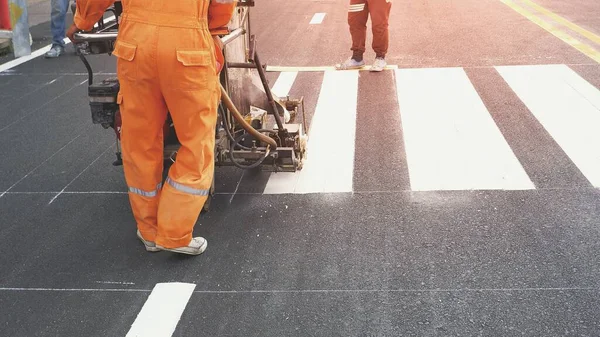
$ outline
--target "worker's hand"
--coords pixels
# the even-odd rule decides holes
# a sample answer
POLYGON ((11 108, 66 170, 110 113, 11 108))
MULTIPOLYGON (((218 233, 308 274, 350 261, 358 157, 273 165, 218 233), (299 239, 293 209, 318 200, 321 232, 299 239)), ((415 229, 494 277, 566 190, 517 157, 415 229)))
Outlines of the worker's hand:
POLYGON ((222 41, 220 37, 216 35, 215 35, 211 37, 213 37, 213 42, 214 40, 215 46, 216 46, 221 50, 222 50, 224 46, 222 41))
POLYGON ((223 48, 224 46, 219 36, 215 35, 214 34, 213 39, 215 45, 217 61, 216 67, 217 73, 220 73, 223 68, 224 64, 223 65, 224 60, 223 55, 223 48))
POLYGON ((80 31, 75 24, 74 22, 69 28, 66 33, 66 36, 70 39, 73 44, 77 43, 76 42, 74 38, 74 34, 80 31))

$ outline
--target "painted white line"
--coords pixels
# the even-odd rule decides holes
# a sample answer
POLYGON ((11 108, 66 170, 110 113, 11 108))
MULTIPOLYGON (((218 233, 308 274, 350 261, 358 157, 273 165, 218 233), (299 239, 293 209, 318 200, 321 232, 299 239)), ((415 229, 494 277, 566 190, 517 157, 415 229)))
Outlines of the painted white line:
POLYGON ((311 21, 310 22, 311 25, 317 24, 321 24, 323 21, 326 15, 326 13, 316 13, 313 17, 311 21))
POLYGON ((265 194, 308 193, 319 193, 352 192, 353 184, 355 134, 356 130, 355 126, 357 109, 359 71, 329 71, 325 73, 318 101, 308 134, 307 159, 302 170, 294 173, 278 172, 271 175, 264 192, 265 194), (333 127, 345 131, 341 133, 330 132, 333 127), (331 144, 345 144, 332 151, 331 144))
POLYGON ((114 143, 113 143, 95 159, 81 172, 72 180, 58 193, 49 201, 48 205, 52 204, 60 195, 64 193, 67 188, 74 182, 85 172, 98 160, 110 149, 116 144, 114 143))
POLYGON ((396 71, 397 92, 402 122, 411 189, 415 191, 442 190, 484 190, 491 189, 512 190, 535 189, 534 185, 531 181, 494 122, 489 113, 463 69, 459 68, 446 68, 442 69, 409 69, 396 71))
MULTIPOLYGON (((315 72, 336 71, 335 66, 308 66, 304 67, 300 66, 269 66, 265 67, 267 72, 289 72, 293 71, 300 72, 315 72)), ((398 69, 398 65, 388 65, 383 69, 388 70, 394 70, 398 69)), ((368 65, 358 71, 370 71, 372 68, 372 66, 368 65)))
MULTIPOLYGON (((31 55, 21 57, 3 64, 0 64, 0 73, 4 72, 17 66, 34 59, 44 54, 51 49, 51 44, 31 52, 31 55)), ((107 18, 106 17, 105 22, 107 23, 115 20, 115 16, 111 16, 107 18)), ((66 45, 70 44, 71 42, 69 38, 64 38, 63 40, 66 45)))
POLYGON ((563 65, 541 65, 539 66, 505 66, 496 68, 500 74, 512 89, 590 182, 595 187, 600 187, 600 91, 567 66, 563 65))
POLYGON ((289 93, 297 77, 298 73, 297 71, 293 71, 289 72, 281 72, 271 91, 277 96, 281 98, 285 98, 289 93))
POLYGON ((143 336, 166 337, 172 336, 183 312, 195 288, 195 284, 181 283, 159 283, 154 288, 132 326, 125 337, 139 337, 143 336))
MULTIPOLYGON (((32 52, 31 55, 21 57, 0 65, 0 73, 13 68, 24 63, 43 55, 51 49, 51 45, 46 46, 32 52)), ((70 40, 67 38, 64 39, 65 44, 69 44, 70 40)))
POLYGON ((79 138, 82 134, 79 134, 53 154, 34 168, 25 175, 11 186, 5 191, 1 194, 0 193, 0 198, 1 198, 10 191, 17 185, 29 176, 38 169, 44 164, 46 163, 54 157, 69 145, 79 138))
MULTIPOLYGON (((528 288, 463 288, 409 289, 331 289, 275 289, 271 290, 267 289, 245 290, 201 290, 193 291, 194 294, 294 294, 317 293, 433 293, 456 292, 552 292, 556 291, 560 292, 565 291, 600 291, 600 288, 588 287, 532 287, 528 288)), ((145 289, 94 289, 40 288, 0 288, 0 291, 13 291, 22 292, 26 291, 49 292, 122 292, 127 293, 138 292, 147 293, 152 291, 145 289)))
POLYGON ((109 281, 96 281, 96 283, 101 284, 111 284, 128 285, 135 285, 135 283, 129 282, 110 281, 109 281))
POLYGON ((0 132, 1 132, 10 128, 14 125, 20 122, 31 115, 39 111, 43 108, 52 103, 71 92, 73 90, 79 87, 82 84, 77 84, 71 87, 66 91, 57 96, 52 97, 52 99, 43 104, 42 105, 35 108, 26 113, 16 120, 1 128, 0 127, 0 132))

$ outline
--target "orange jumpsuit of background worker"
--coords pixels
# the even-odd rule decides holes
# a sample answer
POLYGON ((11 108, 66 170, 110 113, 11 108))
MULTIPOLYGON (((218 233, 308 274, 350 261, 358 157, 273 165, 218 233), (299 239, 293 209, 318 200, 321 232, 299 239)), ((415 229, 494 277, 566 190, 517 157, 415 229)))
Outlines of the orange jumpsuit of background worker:
MULTIPOLYGON (((191 241, 193 229, 202 208, 207 199, 213 178, 215 131, 220 90, 218 74, 223 61, 221 50, 215 44, 211 34, 222 33, 232 16, 236 4, 234 0, 122 0, 124 10, 113 54, 117 57, 117 73, 120 83, 119 101, 122 118, 121 137, 125 178, 129 188, 129 199, 138 228, 144 239, 166 248, 186 247, 191 241), (181 147, 164 186, 162 186, 163 156, 163 131, 167 110, 171 114, 181 147)), ((78 29, 90 30, 114 0, 77 0, 77 10, 74 22, 78 29)))
POLYGON ((350 0, 348 19, 349 28, 352 38, 352 43, 353 59, 357 61, 361 61, 366 50, 365 46, 366 42, 367 30, 366 26, 370 13, 372 24, 373 40, 372 47, 376 54, 376 57, 385 58, 388 50, 389 42, 389 20, 392 3, 391 0, 350 0))

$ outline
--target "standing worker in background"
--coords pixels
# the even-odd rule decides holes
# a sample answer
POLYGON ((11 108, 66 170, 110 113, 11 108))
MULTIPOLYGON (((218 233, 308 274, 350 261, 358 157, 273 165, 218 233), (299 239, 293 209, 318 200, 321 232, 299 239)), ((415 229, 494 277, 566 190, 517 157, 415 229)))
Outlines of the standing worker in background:
POLYGON ((51 0, 51 25, 52 43, 51 48, 45 55, 46 58, 56 58, 60 56, 64 52, 65 46, 64 40, 65 36, 66 22, 66 14, 69 6, 70 0, 51 0))
POLYGON ((363 55, 366 50, 365 46, 366 42, 367 29, 366 25, 370 14, 372 23, 373 40, 372 47, 376 54, 376 58, 371 69, 373 71, 382 71, 386 65, 385 57, 387 53, 389 44, 389 20, 392 3, 391 0, 350 0, 348 18, 348 22, 352 39, 352 45, 351 49, 353 53, 352 57, 340 64, 336 65, 336 69, 340 70, 359 69, 365 66, 363 55))
MULTIPOLYGON (((207 248, 207 241, 201 237, 191 237, 194 227, 203 206, 207 199, 213 178, 215 134, 220 89, 219 74, 224 61, 220 39, 215 35, 225 32, 236 7, 236 0, 123 0, 123 13, 113 54, 117 57, 117 74, 120 84, 118 98, 122 119, 121 139, 125 179, 129 188, 129 198, 138 229, 137 235, 148 251, 166 250, 191 255, 201 254, 207 248), (163 161, 163 129, 168 109, 171 114, 181 147, 163 188, 162 183, 163 161)), ((77 0, 75 20, 67 35, 73 40, 74 33, 80 30, 90 30, 115 0, 77 0)))

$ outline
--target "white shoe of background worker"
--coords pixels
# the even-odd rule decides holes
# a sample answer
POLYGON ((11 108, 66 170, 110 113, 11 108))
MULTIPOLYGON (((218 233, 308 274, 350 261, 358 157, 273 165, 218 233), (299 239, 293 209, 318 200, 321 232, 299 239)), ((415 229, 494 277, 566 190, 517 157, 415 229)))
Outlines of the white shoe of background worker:
MULTIPOLYGON (((166 250, 183 254, 198 255, 207 248, 207 240, 202 237, 192 237, 193 230, 202 208, 208 197, 213 180, 215 136, 218 103, 221 97, 219 74, 224 63, 221 41, 217 35, 227 33, 227 25, 235 12, 236 0, 122 0, 123 12, 113 53, 117 60, 117 75, 120 85, 117 101, 120 107, 122 121, 121 136, 124 174, 129 190, 129 200, 137 226, 137 235, 148 251, 166 250), (163 187, 163 128, 168 111, 171 115, 181 146, 163 187)), ((71 40, 78 29, 90 30, 115 0, 78 0, 74 22, 67 34, 71 40)))
POLYGON ((386 64, 385 58, 389 47, 389 20, 392 3, 392 0, 350 0, 348 19, 349 28, 352 39, 352 45, 351 49, 353 53, 352 57, 347 60, 343 63, 336 66, 338 70, 360 69, 366 65, 362 57, 366 50, 367 23, 369 16, 371 17, 373 38, 372 48, 376 54, 376 58, 371 69, 373 71, 381 71, 385 68, 386 64))

